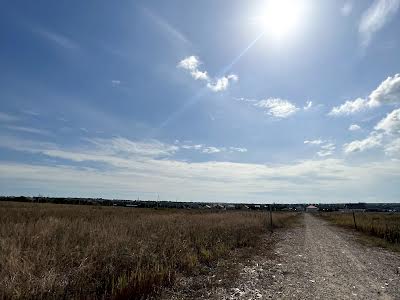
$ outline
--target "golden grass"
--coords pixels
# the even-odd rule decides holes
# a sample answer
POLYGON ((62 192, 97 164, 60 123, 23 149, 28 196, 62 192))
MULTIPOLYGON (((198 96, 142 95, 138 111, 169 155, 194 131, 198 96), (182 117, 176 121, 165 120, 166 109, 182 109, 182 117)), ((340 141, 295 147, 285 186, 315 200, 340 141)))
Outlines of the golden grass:
MULTIPOLYGON (((400 213, 366 213, 356 212, 355 215, 357 229, 362 232, 369 235, 383 239, 389 243, 393 244, 400 245, 400 213)), ((337 225, 349 228, 354 228, 354 224, 353 217, 352 213, 324 213, 318 214, 322 217, 332 222, 337 225)))
MULTIPOLYGON (((268 218, 266 212, 217 212, 139 209, 43 204, 15 203, 0 203, 0 298, 119 298, 142 299, 165 286, 172 285, 177 274, 190 274, 201 265, 210 264, 219 258, 228 254, 230 250, 240 247, 252 247, 257 243, 261 235, 267 231, 268 218)), ((274 214, 274 225, 281 226, 293 219, 293 214, 274 214)))

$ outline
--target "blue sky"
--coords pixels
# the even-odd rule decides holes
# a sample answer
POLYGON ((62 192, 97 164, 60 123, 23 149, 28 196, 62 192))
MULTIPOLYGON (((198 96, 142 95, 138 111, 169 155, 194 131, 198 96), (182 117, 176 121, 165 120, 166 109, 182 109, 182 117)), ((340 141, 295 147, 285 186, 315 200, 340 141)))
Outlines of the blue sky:
POLYGON ((3 1, 0 12, 0 194, 156 199, 158 194, 162 200, 233 202, 400 202, 400 4, 400 0, 350 1, 324 1, 302 0, 296 1, 182 1, 77 1, 43 1, 3 1))

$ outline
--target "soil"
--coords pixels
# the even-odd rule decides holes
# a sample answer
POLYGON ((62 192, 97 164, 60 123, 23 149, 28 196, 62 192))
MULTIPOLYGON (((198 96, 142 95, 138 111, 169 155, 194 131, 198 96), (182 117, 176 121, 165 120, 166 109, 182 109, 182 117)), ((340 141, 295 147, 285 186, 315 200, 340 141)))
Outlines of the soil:
POLYGON ((311 214, 303 214, 300 226, 275 232, 272 236, 265 236, 262 243, 264 250, 250 256, 244 259, 240 253, 233 254, 232 258, 225 261, 208 271, 189 278, 182 278, 173 290, 168 291, 164 294, 163 299, 320 299, 400 299, 400 254, 381 248, 367 246, 357 242, 358 233, 333 226, 311 214))

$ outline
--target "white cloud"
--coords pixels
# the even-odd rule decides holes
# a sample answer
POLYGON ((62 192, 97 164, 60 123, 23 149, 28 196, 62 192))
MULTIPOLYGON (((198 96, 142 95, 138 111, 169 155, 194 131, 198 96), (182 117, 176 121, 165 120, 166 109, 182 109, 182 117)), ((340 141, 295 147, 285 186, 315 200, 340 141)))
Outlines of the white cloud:
POLYGON ((382 29, 395 15, 400 6, 400 0, 375 0, 371 6, 365 11, 361 19, 359 26, 359 32, 362 40, 362 44, 365 48, 371 42, 373 35, 382 29))
POLYGON ((317 153, 318 156, 321 157, 325 157, 333 155, 336 148, 335 144, 332 143, 324 140, 318 139, 316 140, 306 140, 305 139, 304 144, 315 145, 313 146, 318 146, 321 148, 320 149, 317 153))
POLYGON ((346 101, 345 103, 337 107, 334 107, 329 114, 330 115, 332 116, 347 115, 353 114, 365 110, 369 107, 368 101, 364 99, 360 98, 356 98, 358 99, 346 101))
POLYGON ((197 70, 199 66, 201 63, 198 57, 196 56, 189 56, 182 60, 178 63, 178 67, 186 70, 193 71, 197 70))
MULTIPOLYGON (((178 150, 170 145, 155 141, 135 142, 123 138, 95 139, 86 144, 73 147, 60 146, 55 144, 41 143, 26 140, 10 139, 1 137, 0 146, 37 155, 39 159, 43 155, 55 160, 51 167, 39 160, 32 164, 26 164, 0 161, 0 180, 5 193, 15 193, 23 185, 26 193, 33 193, 38 190, 46 194, 118 198, 136 198, 138 191, 150 192, 156 191, 162 194, 163 199, 173 199, 177 196, 188 201, 226 201, 231 202, 264 201, 267 194, 269 201, 291 202, 296 195, 297 201, 304 202, 324 196, 325 201, 346 201, 348 196, 357 197, 372 196, 381 197, 380 191, 375 190, 380 183, 395 182, 400 176, 400 164, 395 162, 368 163, 351 165, 340 159, 324 159, 300 161, 283 164, 241 163, 222 161, 190 162, 172 159, 171 154, 178 150), (57 159, 62 159, 63 166, 57 159), (360 184, 366 188, 360 189, 360 184)), ((327 145, 326 150, 333 148, 327 145)))
POLYGON ((322 145, 320 151, 317 152, 317 155, 321 157, 324 157, 333 155, 334 151, 336 148, 335 144, 331 143, 327 143, 329 144, 322 145))
POLYGON ((44 135, 51 135, 51 133, 47 130, 43 129, 39 129, 30 127, 17 126, 13 126, 9 125, 11 126, 7 126, 5 127, 11 130, 20 131, 22 131, 21 132, 37 134, 44 135))
POLYGON ((13 115, 11 115, 6 113, 0 112, 0 122, 11 122, 18 121, 19 119, 19 118, 13 115))
POLYGON ((343 149, 346 154, 357 152, 363 152, 363 151, 375 148, 382 146, 382 143, 383 135, 376 132, 372 132, 368 137, 362 140, 356 140, 349 143, 344 144, 343 149))
POLYGON ((202 144, 196 144, 194 145, 185 145, 179 146, 183 149, 190 150, 196 150, 206 154, 211 154, 225 152, 229 151, 230 152, 237 152, 242 153, 247 152, 247 148, 235 147, 228 147, 230 148, 222 147, 206 146, 202 144))
POLYGON ((213 82, 209 82, 207 85, 207 87, 211 90, 215 92, 218 92, 223 91, 227 89, 231 81, 238 81, 238 76, 233 74, 229 75, 218 78, 213 82))
POLYGON ((375 129, 384 131, 387 134, 400 134, 400 109, 395 109, 390 113, 375 126, 375 129))
POLYGON ((352 11, 353 7, 353 5, 351 1, 346 1, 342 7, 341 8, 341 14, 346 17, 350 15, 352 11))
POLYGON ((192 77, 196 80, 208 80, 209 78, 207 72, 208 71, 201 72, 203 71, 195 70, 191 72, 192 77))
POLYGON ((296 113, 299 109, 293 104, 287 100, 278 98, 267 98, 269 99, 262 100, 254 104, 256 106, 265 109, 266 113, 272 116, 279 118, 287 118, 292 115, 296 113))
POLYGON ((381 83, 366 99, 358 98, 354 100, 350 100, 339 106, 333 108, 329 114, 329 115, 333 116, 348 115, 353 114, 369 109, 381 106, 383 104, 400 104, 400 74, 396 74, 392 77, 390 76, 381 83))
POLYGON ((243 153, 249 151, 245 148, 234 147, 230 147, 229 149, 234 152, 239 152, 243 153))
POLYGON ((317 140, 306 140, 305 139, 304 144, 319 145, 325 143, 325 141, 319 139, 317 140))
POLYGON ((313 102, 311 101, 307 101, 305 106, 302 108, 306 111, 312 108, 313 104, 313 102))
POLYGON ((349 126, 349 130, 352 131, 357 131, 361 129, 362 128, 358 125, 356 124, 352 124, 349 126))
POLYGON ((98 138, 86 139, 87 141, 96 146, 95 153, 112 154, 133 155, 137 156, 152 157, 166 157, 172 155, 179 150, 179 147, 175 145, 171 145, 160 142, 156 140, 151 140, 143 142, 134 141, 124 138, 120 137, 116 137, 111 139, 98 138))
POLYGON ((386 145, 385 144, 384 151, 387 156, 393 157, 400 158, 400 138, 396 138, 386 145))
POLYGON ((189 56, 180 61, 176 67, 189 71, 192 77, 196 80, 201 80, 207 82, 207 88, 214 92, 221 92, 226 90, 229 86, 231 82, 239 81, 238 75, 232 74, 213 79, 210 78, 207 71, 201 71, 198 67, 202 64, 197 56, 189 56))
POLYGON ((204 153, 211 154, 218 153, 225 150, 226 149, 221 149, 216 147, 212 147, 213 146, 209 147, 206 147, 202 149, 203 154, 204 153))
POLYGON ((392 77, 390 76, 385 80, 370 94, 369 99, 370 106, 373 107, 378 106, 382 104, 400 104, 400 74, 396 74, 392 77))

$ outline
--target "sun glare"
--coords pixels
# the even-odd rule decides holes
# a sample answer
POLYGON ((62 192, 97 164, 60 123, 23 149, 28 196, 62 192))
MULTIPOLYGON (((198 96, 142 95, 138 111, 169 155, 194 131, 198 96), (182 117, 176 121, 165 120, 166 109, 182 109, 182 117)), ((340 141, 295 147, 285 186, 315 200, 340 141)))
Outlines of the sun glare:
POLYGON ((261 25, 266 34, 270 35, 277 39, 282 39, 295 32, 297 27, 300 25, 304 18, 304 13, 305 9, 303 1, 294 0, 268 0, 263 10, 263 13, 261 17, 261 25))

